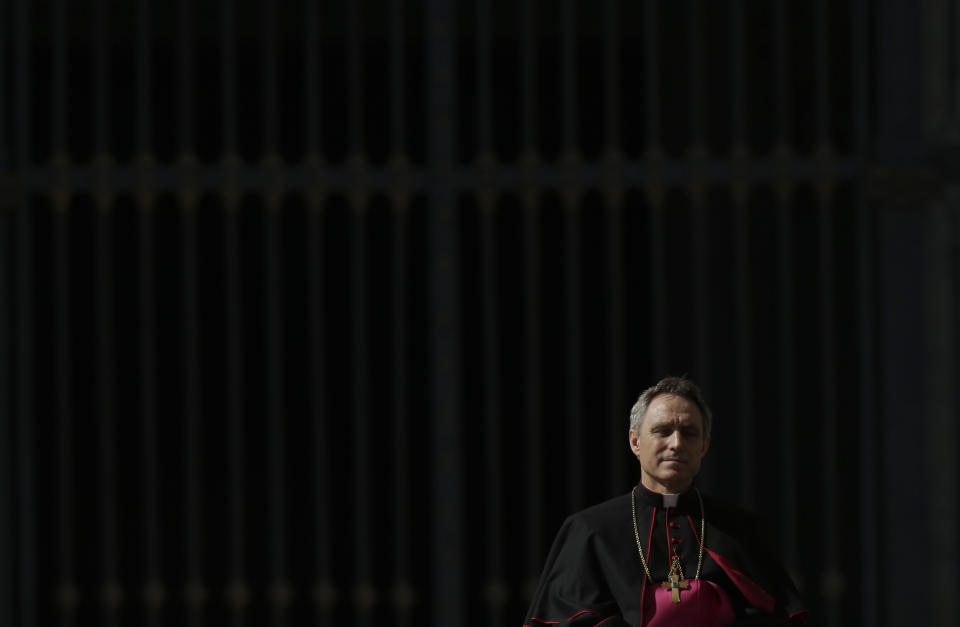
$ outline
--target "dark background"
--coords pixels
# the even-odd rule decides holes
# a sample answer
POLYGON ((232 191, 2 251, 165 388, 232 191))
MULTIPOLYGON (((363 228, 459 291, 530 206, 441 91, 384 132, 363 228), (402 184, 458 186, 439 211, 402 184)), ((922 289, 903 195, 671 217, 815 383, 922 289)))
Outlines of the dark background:
POLYGON ((191 2, 0 1, 0 575, 0 625, 519 625, 554 533, 569 512, 627 491, 638 475, 626 442, 629 409, 639 392, 666 374, 687 374, 700 383, 715 413, 713 443, 699 481, 703 489, 765 513, 785 562, 811 605, 813 625, 954 624, 956 613, 958 271, 960 103, 958 7, 948 0, 536 1, 191 2))

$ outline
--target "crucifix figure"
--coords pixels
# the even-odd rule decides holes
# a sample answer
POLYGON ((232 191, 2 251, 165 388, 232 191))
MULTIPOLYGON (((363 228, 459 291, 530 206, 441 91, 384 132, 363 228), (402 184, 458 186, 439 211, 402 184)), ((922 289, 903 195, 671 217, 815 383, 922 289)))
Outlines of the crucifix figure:
POLYGON ((680 603, 680 590, 687 590, 691 585, 686 581, 681 581, 677 572, 671 572, 669 576, 669 580, 662 582, 661 586, 665 589, 671 589, 672 603, 680 603))

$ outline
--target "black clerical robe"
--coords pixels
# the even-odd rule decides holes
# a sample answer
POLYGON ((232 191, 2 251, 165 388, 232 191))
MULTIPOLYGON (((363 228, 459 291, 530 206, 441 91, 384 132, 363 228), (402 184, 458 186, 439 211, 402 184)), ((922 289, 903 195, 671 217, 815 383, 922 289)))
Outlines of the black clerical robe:
MULTIPOLYGON (((703 550, 700 558, 701 506, 694 489, 682 494, 674 507, 665 507, 662 495, 646 489, 641 483, 635 489, 637 529, 653 582, 648 581, 638 551, 631 512, 631 493, 625 494, 568 517, 556 536, 524 626, 557 625, 561 627, 614 627, 671 624, 775 624, 803 625, 808 615, 792 581, 775 557, 755 515, 703 495, 705 522, 703 550), (655 587, 667 580, 673 556, 679 557, 686 580, 694 579, 701 558, 699 587, 717 597, 726 595, 722 606, 709 604, 702 622, 685 619, 670 620, 670 611, 694 609, 654 602, 655 587)), ((705 598, 680 589, 680 604, 705 598)))

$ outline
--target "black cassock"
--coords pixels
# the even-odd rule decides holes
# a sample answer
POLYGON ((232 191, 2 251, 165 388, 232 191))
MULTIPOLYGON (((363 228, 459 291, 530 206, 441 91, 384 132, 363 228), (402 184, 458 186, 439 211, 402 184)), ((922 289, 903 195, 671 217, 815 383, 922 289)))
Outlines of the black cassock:
POLYGON ((654 583, 647 581, 636 543, 630 492, 570 516, 560 529, 548 557, 525 623, 529 627, 547 624, 562 627, 603 627, 679 625, 803 625, 808 613, 788 575, 770 548, 777 542, 769 542, 756 515, 703 495, 705 526, 702 559, 700 555, 701 506, 695 489, 682 494, 674 507, 665 507, 662 496, 639 485, 634 489, 636 505, 636 527, 654 583), (680 603, 671 603, 669 590, 663 589, 673 556, 679 557, 689 589, 679 591, 680 603), (701 558, 700 582, 693 581, 701 558))

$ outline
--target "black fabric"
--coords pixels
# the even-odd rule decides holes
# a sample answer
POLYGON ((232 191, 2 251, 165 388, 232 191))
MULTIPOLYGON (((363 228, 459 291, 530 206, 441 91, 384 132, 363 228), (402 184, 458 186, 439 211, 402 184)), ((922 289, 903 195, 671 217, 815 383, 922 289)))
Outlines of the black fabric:
MULTIPOLYGON (((603 627, 641 626, 645 617, 642 602, 647 582, 637 549, 631 513, 631 494, 627 493, 574 514, 565 520, 557 535, 549 554, 525 624, 534 627, 545 622, 558 623, 563 627, 584 627, 602 622, 603 627)), ((700 578, 716 583, 727 592, 737 615, 737 624, 783 624, 791 615, 800 624, 806 619, 805 607, 793 583, 770 549, 758 517, 748 512, 703 495, 706 524, 705 543, 700 578), (746 599, 752 595, 740 589, 711 556, 709 550, 748 577, 754 593, 759 589, 775 602, 772 614, 755 610, 746 599)), ((684 493, 675 508, 664 509, 661 496, 639 485, 635 490, 637 527, 653 580, 659 583, 667 578, 672 548, 675 544, 687 578, 694 578, 698 562, 700 525, 700 505, 694 489, 684 493)))

